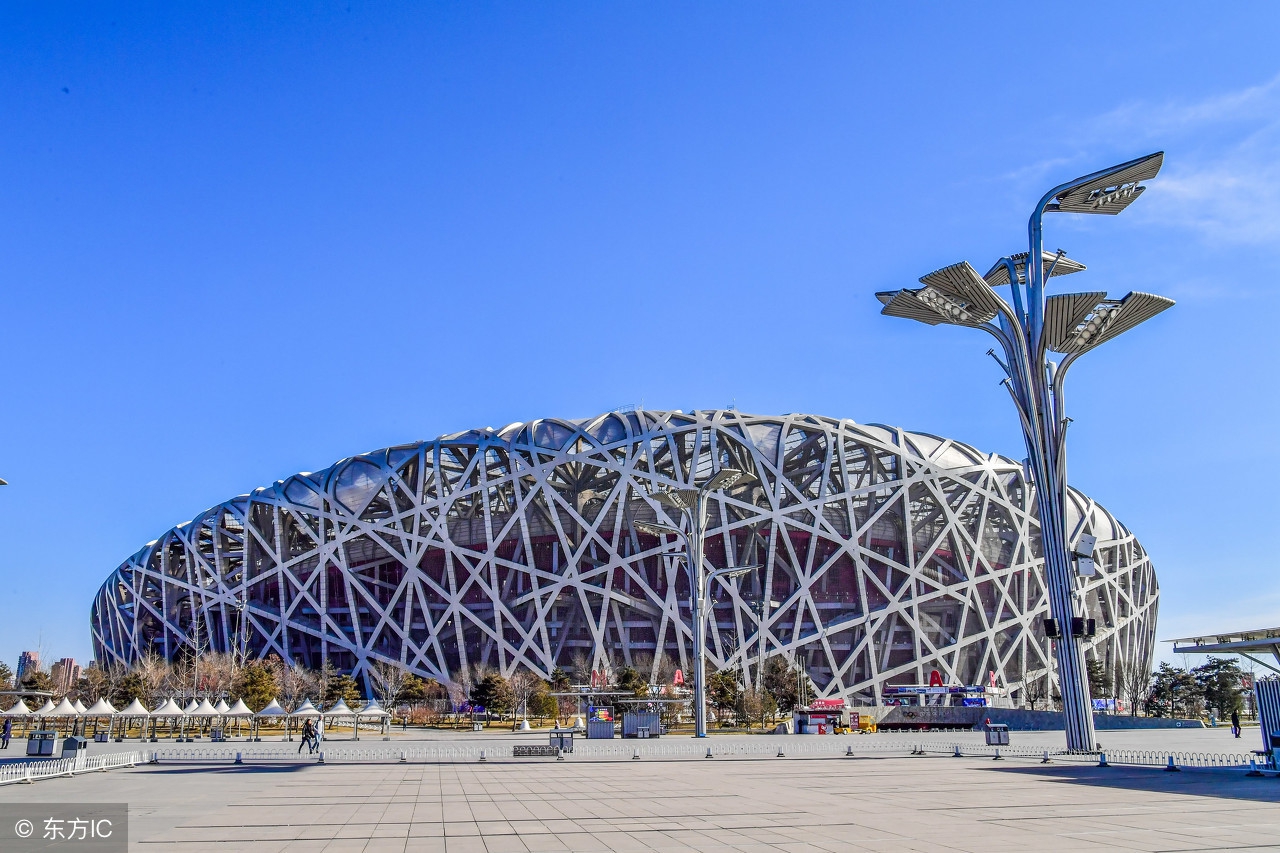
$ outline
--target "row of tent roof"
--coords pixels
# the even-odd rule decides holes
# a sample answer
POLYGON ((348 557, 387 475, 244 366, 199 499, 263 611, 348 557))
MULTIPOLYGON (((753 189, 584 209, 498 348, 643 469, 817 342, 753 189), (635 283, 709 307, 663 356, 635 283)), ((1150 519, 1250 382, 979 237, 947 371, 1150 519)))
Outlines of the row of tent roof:
POLYGON ((295 717, 373 717, 386 718, 391 716, 375 701, 370 701, 360 710, 353 710, 341 698, 326 710, 319 709, 308 699, 291 712, 284 709, 274 697, 267 706, 255 713, 239 699, 230 707, 223 699, 212 705, 206 697, 197 703, 194 699, 184 708, 171 698, 155 709, 148 711, 137 698, 123 710, 116 710, 104 697, 87 709, 78 699, 74 703, 64 697, 56 706, 49 699, 39 710, 31 710, 21 699, 9 710, 0 710, 0 717, 106 717, 110 716, 129 717, 227 717, 232 718, 295 717))

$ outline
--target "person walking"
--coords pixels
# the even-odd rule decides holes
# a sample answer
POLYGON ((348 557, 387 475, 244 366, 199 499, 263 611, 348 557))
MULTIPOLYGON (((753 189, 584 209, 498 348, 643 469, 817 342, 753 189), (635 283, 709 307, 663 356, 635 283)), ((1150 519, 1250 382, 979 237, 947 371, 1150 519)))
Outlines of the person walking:
POLYGON ((2 731, 0 731, 0 749, 7 749, 12 735, 12 718, 6 718, 2 731))
POLYGON ((1232 731, 1235 738, 1239 739, 1241 735, 1240 717, 1239 716, 1238 710, 1232 710, 1231 721, 1232 731))
POLYGON ((309 755, 314 751, 314 746, 315 730, 311 720, 307 719, 304 723, 301 740, 298 750, 299 755, 301 753, 303 746, 307 746, 309 755))

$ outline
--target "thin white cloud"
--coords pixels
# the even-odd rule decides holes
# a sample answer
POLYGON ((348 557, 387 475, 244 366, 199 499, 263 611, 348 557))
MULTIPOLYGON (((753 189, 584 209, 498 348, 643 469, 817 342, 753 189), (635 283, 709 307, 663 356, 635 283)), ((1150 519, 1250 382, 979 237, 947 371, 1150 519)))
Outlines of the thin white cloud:
MULTIPOLYGON (((1123 139, 1124 148, 1135 154, 1148 150, 1167 150, 1166 164, 1159 178, 1149 184, 1149 196, 1128 215, 1146 222, 1188 230, 1213 243, 1269 245, 1280 239, 1280 75, 1264 83, 1194 101, 1128 102, 1082 125, 1072 147, 1080 151, 1095 151, 1123 139)), ((1025 166, 1008 176, 1011 180, 1044 182, 1041 173, 1061 171, 1061 157, 1025 166)), ((1097 167, 1091 162, 1081 166, 1097 167)))

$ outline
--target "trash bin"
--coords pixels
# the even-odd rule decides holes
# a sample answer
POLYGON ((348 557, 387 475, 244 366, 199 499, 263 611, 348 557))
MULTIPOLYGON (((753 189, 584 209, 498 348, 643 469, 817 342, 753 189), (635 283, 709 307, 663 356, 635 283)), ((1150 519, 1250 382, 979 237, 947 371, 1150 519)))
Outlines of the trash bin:
POLYGON ((986 744, 993 746, 1006 746, 1010 744, 1008 726, 1004 724, 987 724, 986 729, 986 744))
POLYGON ((45 756, 52 757, 60 745, 57 731, 42 731, 33 731, 28 734, 27 756, 45 756))
POLYGON ((558 748, 565 753, 572 753, 573 749, 574 729, 552 729, 550 733, 549 743, 551 747, 558 748))
POLYGON ((61 758, 75 758, 80 751, 88 749, 88 739, 78 736, 73 736, 65 739, 62 744, 61 753, 61 758))

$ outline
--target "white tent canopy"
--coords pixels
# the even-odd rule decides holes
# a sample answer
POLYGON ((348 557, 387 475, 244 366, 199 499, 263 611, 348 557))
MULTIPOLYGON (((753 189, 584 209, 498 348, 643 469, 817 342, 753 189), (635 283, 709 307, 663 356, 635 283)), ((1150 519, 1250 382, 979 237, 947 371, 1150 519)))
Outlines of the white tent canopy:
POLYGON ((53 711, 55 706, 51 699, 48 699, 41 708, 33 712, 34 715, 39 716, 49 716, 53 711))
POLYGON ((187 715, 192 715, 195 711, 198 705, 195 699, 192 699, 183 709, 183 713, 187 715))
POLYGON ((78 716, 79 712, 65 696, 52 710, 48 711, 47 715, 57 717, 78 716))
POLYGON ((214 707, 216 711, 219 715, 227 715, 230 710, 230 707, 225 700, 220 698, 214 707))
POLYGON ((310 699, 307 699, 292 712, 291 716, 298 717, 317 717, 322 714, 313 704, 310 699))
POLYGON ((364 717, 375 717, 386 718, 391 715, 377 703, 376 700, 370 700, 357 714, 357 716, 364 717))
POLYGON ((71 704, 77 713, 82 715, 86 712, 86 707, 78 698, 71 704))
POLYGON ((156 717, 177 717, 186 716, 183 710, 171 697, 162 705, 151 712, 151 716, 156 717))
POLYGON ((20 698, 17 703, 12 707, 6 710, 0 711, 0 717, 23 717, 30 716, 32 712, 26 704, 20 698))
POLYGON ((197 706, 187 712, 189 715, 199 717, 207 717, 220 716, 218 709, 214 706, 206 698, 201 700, 197 706))
POLYGON ((91 717, 111 716, 117 713, 115 708, 105 698, 100 699, 84 712, 84 716, 91 717))
POLYGON ((126 708, 118 712, 118 715, 122 717, 150 717, 150 713, 136 697, 126 708))
POLYGON ((233 706, 232 706, 223 713, 223 716, 230 717, 250 717, 254 716, 254 712, 245 705, 242 699, 238 699, 233 706))
POLYGON ((258 717, 275 717, 288 715, 284 708, 278 702, 274 697, 270 703, 255 715, 258 717))
POLYGON ((342 716, 351 717, 355 716, 355 712, 346 704, 344 699, 340 697, 329 709, 324 712, 324 716, 342 716))

